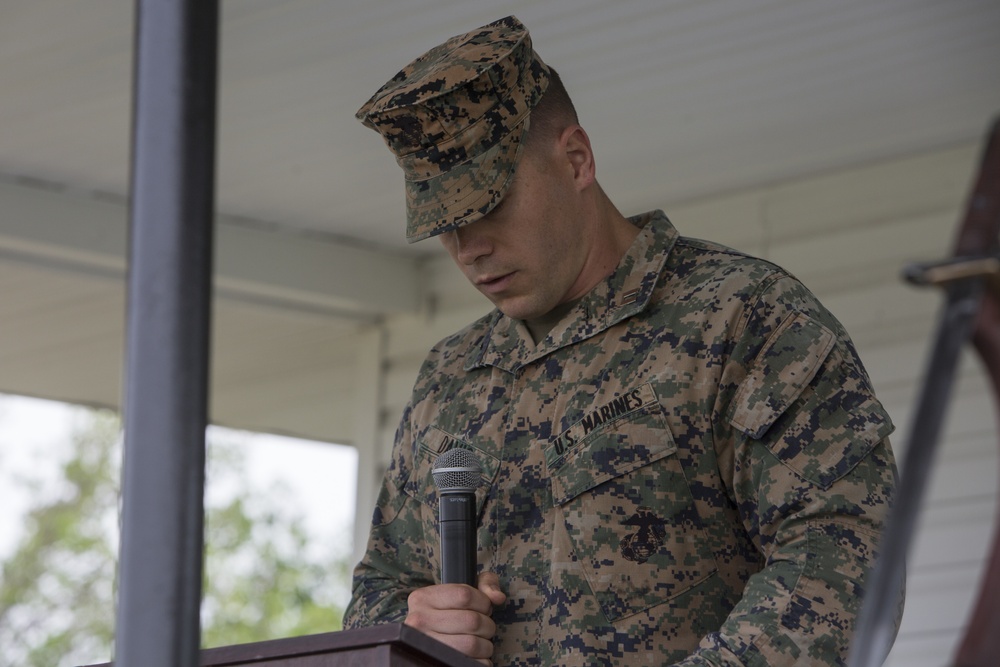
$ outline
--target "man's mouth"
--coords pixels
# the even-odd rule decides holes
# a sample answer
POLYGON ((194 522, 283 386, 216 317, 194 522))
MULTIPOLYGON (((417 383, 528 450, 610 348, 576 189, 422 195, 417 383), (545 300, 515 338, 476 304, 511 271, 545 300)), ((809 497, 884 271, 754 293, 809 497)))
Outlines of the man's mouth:
POLYGON ((502 291, 508 287, 513 278, 515 271, 503 274, 489 275, 476 279, 475 284, 478 289, 483 292, 489 294, 494 294, 502 291))

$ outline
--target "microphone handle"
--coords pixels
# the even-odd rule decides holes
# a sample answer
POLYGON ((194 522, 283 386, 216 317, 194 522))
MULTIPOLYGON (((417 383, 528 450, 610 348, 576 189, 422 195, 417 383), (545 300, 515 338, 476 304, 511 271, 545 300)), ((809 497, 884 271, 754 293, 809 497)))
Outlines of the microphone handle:
POLYGON ((462 583, 477 587, 475 528, 476 523, 475 512, 475 493, 441 493, 439 497, 439 526, 441 545, 441 583, 462 583))

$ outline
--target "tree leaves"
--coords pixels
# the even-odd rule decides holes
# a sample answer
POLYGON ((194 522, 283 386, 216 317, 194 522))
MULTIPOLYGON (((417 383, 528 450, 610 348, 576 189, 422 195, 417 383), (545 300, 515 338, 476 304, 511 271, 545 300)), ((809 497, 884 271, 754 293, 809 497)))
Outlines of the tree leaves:
MULTIPOLYGON (((12 553, 0 565, 0 667, 45 667, 76 665, 108 661, 112 653, 121 449, 120 424, 115 414, 90 410, 82 426, 73 434, 71 453, 60 465, 60 476, 55 492, 38 497, 23 518, 24 530, 12 553)), ((303 519, 287 503, 288 490, 277 486, 262 490, 248 487, 239 442, 209 442, 208 480, 225 491, 206 495, 206 557, 202 612, 202 645, 216 646, 341 629, 342 607, 337 601, 336 588, 346 588, 350 577, 345 553, 326 553, 311 542, 303 519)), ((37 491, 43 486, 23 479, 19 485, 37 491)))

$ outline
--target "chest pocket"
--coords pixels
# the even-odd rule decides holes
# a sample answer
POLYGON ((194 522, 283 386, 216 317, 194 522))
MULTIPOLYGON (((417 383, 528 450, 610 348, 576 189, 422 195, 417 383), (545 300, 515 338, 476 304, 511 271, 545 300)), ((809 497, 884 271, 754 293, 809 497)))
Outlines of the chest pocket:
POLYGON ((576 560, 582 565, 589 584, 609 623, 674 599, 713 574, 717 569, 678 456, 677 449, 659 404, 655 400, 639 409, 602 425, 557 455, 558 440, 550 446, 547 458, 554 502, 560 509, 576 560))

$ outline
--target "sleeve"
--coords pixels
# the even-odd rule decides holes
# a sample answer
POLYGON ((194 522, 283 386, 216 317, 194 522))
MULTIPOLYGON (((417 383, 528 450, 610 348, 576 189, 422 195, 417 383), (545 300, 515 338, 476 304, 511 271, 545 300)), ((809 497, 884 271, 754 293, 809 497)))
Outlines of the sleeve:
POLYGON ((783 275, 765 285, 736 337, 714 412, 716 447, 727 452, 723 477, 743 526, 763 558, 763 569, 750 576, 741 598, 719 630, 703 639, 696 651, 678 665, 733 665, 844 665, 863 597, 866 578, 876 556, 880 534, 891 503, 897 473, 888 437, 893 428, 845 331, 797 281, 783 275))
POLYGON ((365 555, 354 570, 352 596, 344 615, 344 629, 387 623, 403 622, 407 613, 407 599, 410 591, 434 583, 432 569, 428 556, 420 503, 405 492, 404 488, 413 468, 411 428, 411 407, 406 408, 395 438, 392 460, 384 478, 373 515, 370 535, 365 555))

